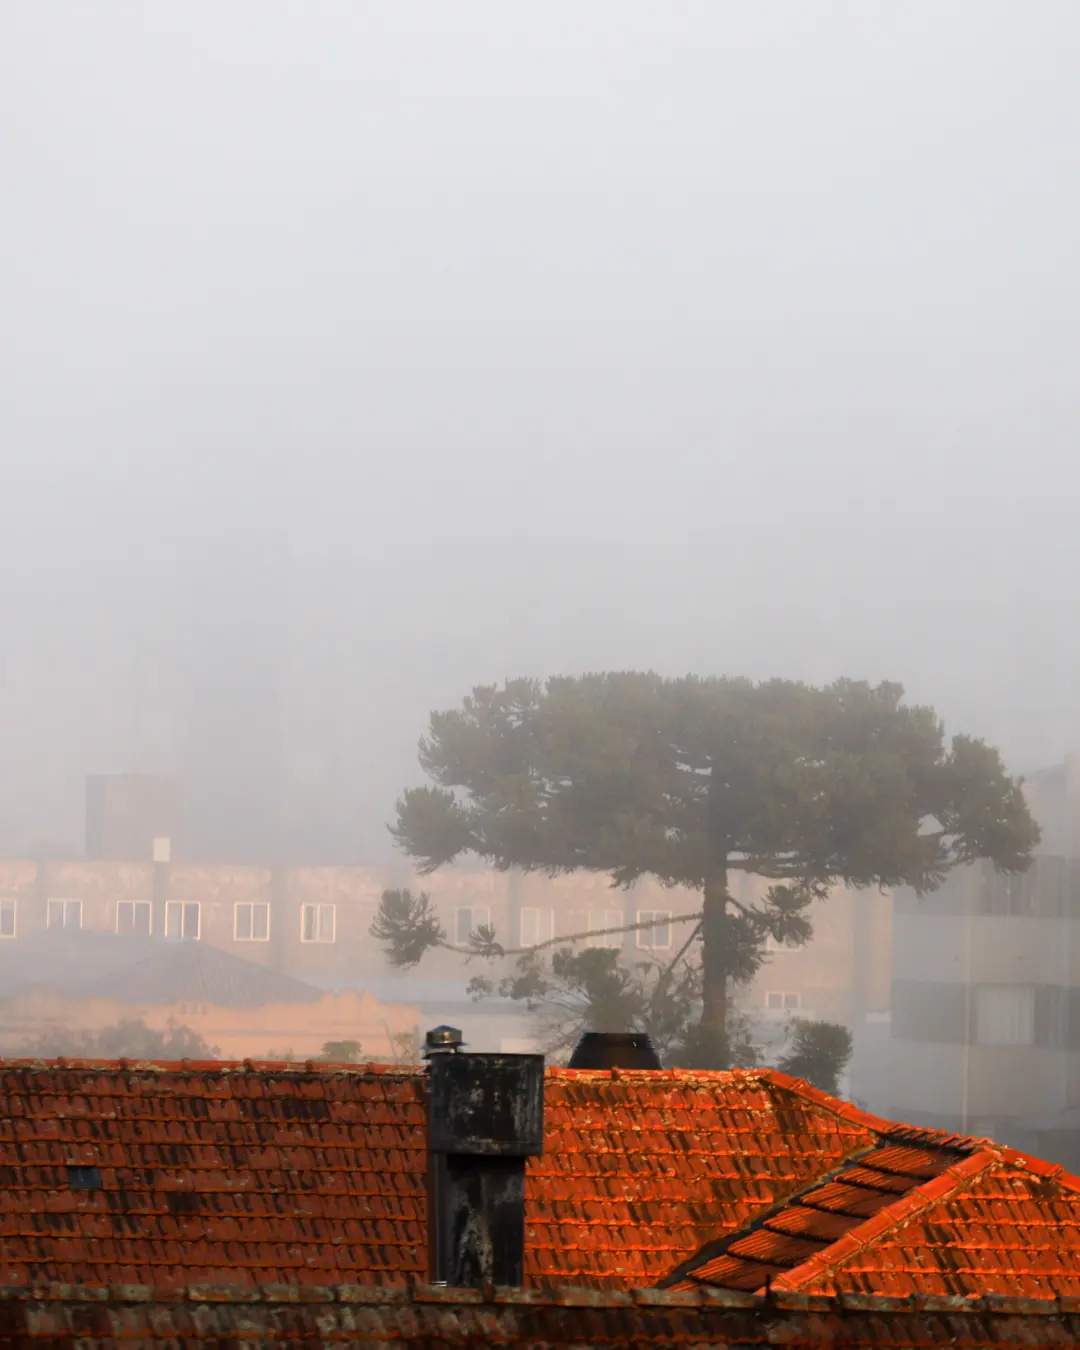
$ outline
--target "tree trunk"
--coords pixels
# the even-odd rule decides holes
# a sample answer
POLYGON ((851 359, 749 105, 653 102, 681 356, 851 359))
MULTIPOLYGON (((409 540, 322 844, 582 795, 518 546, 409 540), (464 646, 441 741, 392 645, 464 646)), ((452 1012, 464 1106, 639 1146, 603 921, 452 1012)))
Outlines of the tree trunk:
POLYGON ((703 1004, 701 1025, 721 1032, 725 1030, 727 1019, 727 975, 724 954, 728 894, 726 867, 706 880, 704 888, 702 931, 703 1004))
POLYGON ((729 847, 722 797, 723 789, 712 766, 706 798, 706 874, 703 880, 702 952, 703 994, 702 1027, 723 1034, 726 1029, 728 1006, 727 994, 726 927, 728 896, 727 866, 729 847))

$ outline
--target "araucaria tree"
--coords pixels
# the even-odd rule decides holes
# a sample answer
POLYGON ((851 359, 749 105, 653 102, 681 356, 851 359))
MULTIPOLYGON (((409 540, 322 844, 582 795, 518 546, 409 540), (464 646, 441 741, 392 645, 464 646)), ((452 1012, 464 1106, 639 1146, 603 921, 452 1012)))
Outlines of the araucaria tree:
MULTIPOLYGON (((424 873, 470 853, 497 866, 556 875, 580 869, 609 873, 616 886, 646 875, 700 892, 700 912, 688 917, 701 941, 702 1001, 698 1059, 725 1062, 729 982, 749 979, 761 964, 767 936, 796 945, 810 936, 809 904, 837 884, 932 891, 956 865, 987 859, 1004 872, 1025 870, 1039 837, 1018 782, 1006 773, 997 750, 962 734, 948 741, 933 709, 905 704, 901 686, 840 680, 821 689, 790 681, 657 676, 630 672, 516 681, 475 689, 457 710, 433 713, 419 758, 433 785, 405 791, 391 833, 424 873), (769 883, 759 904, 735 899, 728 880, 734 871, 756 873, 769 883)), ((433 935, 383 928, 382 937, 417 958, 433 935)))

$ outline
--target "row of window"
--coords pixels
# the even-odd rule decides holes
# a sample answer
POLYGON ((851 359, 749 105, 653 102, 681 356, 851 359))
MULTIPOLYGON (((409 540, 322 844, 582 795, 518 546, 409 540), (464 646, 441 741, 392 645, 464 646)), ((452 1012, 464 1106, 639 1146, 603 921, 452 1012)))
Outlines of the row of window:
MULTIPOLYGON (((977 1040, 983 1043, 1028 1043, 1034 1021, 1033 1001, 1030 1008, 1023 1001, 1025 990, 1005 990, 1007 1008, 999 1004, 1002 991, 979 989, 977 1040), (999 1003, 989 1004, 991 993, 998 997, 999 1003)), ((234 939, 240 941, 267 941, 269 937, 269 904, 264 902, 236 902, 234 906, 234 939)), ((336 906, 332 904, 309 904, 301 906, 301 942, 332 943, 336 940, 336 906)), ((165 935, 169 938, 199 939, 201 935, 201 903, 170 901, 165 906, 165 935)), ((653 922, 652 927, 636 930, 637 946, 646 950, 668 950, 673 945, 669 911, 638 911, 636 922, 653 922)), ((152 907, 149 901, 119 901, 116 908, 116 930, 119 934, 149 936, 152 928, 152 907)), ((554 938, 554 910, 524 907, 521 912, 521 945, 531 946, 554 938)), ((47 926, 51 929, 82 929, 82 900, 59 898, 47 901, 47 926)), ((457 941, 464 945, 476 929, 490 923, 490 910, 486 906, 458 907, 455 917, 457 941)), ((17 898, 0 898, 0 937, 16 937, 17 898)), ((589 911, 587 929, 621 928, 625 921, 623 910, 589 911)), ((801 994, 785 991, 767 991, 764 1004, 768 1010, 794 1010, 801 1007, 801 994)), ((593 946, 621 947, 621 933, 607 933, 592 940, 593 946)))
MULTIPOLYGON (((270 905, 264 902, 236 902, 234 906, 234 939, 238 941, 269 941, 270 905)), ((332 904, 308 904, 301 907, 300 937, 302 942, 333 943, 336 939, 336 906, 332 904)), ((201 902, 168 901, 165 907, 165 937, 199 939, 201 934, 201 902)), ((116 907, 116 932, 123 935, 150 936, 152 928, 152 907, 150 901, 118 901, 116 907)), ((79 899, 51 898, 47 901, 46 921, 48 929, 82 929, 83 902, 79 899)), ((17 933, 17 898, 0 898, 0 938, 14 938, 17 933)))
MULTIPOLYGON (((617 949, 622 948, 623 936, 622 930, 627 922, 623 909, 611 908, 587 913, 585 930, 600 934, 588 941, 590 946, 617 949)), ((652 926, 635 930, 637 948, 645 950, 669 950, 672 946, 671 911, 639 910, 634 921, 652 926)), ((548 908, 523 907, 520 916, 520 945, 530 947, 552 940, 555 936, 555 910, 548 908)), ((458 945, 467 945, 476 930, 491 924, 490 907, 474 905, 456 908, 453 934, 458 945)))

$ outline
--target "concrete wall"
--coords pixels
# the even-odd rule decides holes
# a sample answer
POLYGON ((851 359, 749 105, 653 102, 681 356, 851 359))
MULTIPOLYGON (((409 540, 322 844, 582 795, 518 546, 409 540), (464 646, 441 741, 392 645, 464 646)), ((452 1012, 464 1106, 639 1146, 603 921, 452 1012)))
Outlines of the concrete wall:
POLYGON ((96 1031, 136 1017, 155 1030, 165 1030, 172 1024, 186 1026, 200 1035, 223 1059, 266 1058, 317 1058, 327 1040, 359 1040, 364 1058, 382 1062, 394 1062, 399 1052, 394 1038, 422 1031, 420 1010, 406 1005, 384 1005, 369 995, 350 991, 328 993, 317 1002, 276 1004, 253 1009, 220 1007, 199 1003, 139 1006, 107 999, 67 998, 51 990, 31 989, 0 1001, 0 1054, 16 1056, 22 1053, 27 1040, 56 1028, 96 1031))

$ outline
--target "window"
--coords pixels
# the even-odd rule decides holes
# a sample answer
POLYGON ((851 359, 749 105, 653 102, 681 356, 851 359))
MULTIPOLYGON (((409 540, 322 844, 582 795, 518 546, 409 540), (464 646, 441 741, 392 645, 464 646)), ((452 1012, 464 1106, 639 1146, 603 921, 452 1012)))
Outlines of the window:
POLYGON ((307 904, 302 906, 301 917, 301 941, 306 942, 333 943, 335 939, 336 917, 336 906, 332 904, 307 904))
POLYGON ((16 910, 17 902, 15 898, 2 898, 0 902, 0 938, 14 938, 16 934, 16 910))
POLYGON ((670 911, 643 911, 637 911, 637 922, 653 921, 654 927, 636 930, 637 948, 651 950, 669 950, 672 945, 672 928, 670 922, 670 911))
POLYGON ((983 985, 975 988, 975 1042, 981 1045, 1032 1045, 1034 1041, 1035 1015, 1035 987, 1020 985, 983 985))
POLYGON ((82 901, 77 899, 56 899, 50 898, 47 902, 47 929, 72 929, 79 930, 82 926, 82 901))
POLYGON ((765 1005, 768 1010, 792 1010, 799 1009, 801 1005, 801 996, 798 992, 768 991, 765 996, 765 1005))
POLYGON ((166 927, 165 936, 169 938, 198 939, 200 935, 200 902, 167 902, 166 907, 166 927))
POLYGON ((469 944, 471 934, 481 927, 490 925, 490 908, 485 906, 458 907, 455 912, 455 939, 458 946, 465 946, 469 944))
POLYGON ((554 936, 554 910, 549 908, 522 907, 520 919, 520 946, 529 947, 551 940, 554 936))
MULTIPOLYGON (((623 927, 625 923, 623 910, 614 908, 588 912, 588 932, 623 927)), ((623 934, 619 931, 588 939, 588 946, 620 950, 623 944, 623 934)))
POLYGON ((129 935, 148 936, 151 932, 151 904, 147 902, 122 901, 117 903, 116 920, 116 930, 118 934, 129 935))
POLYGON ((234 939, 244 941, 267 941, 269 933, 269 904, 263 903, 237 902, 234 907, 234 939))
POLYGON ((978 912, 989 915, 1006 916, 1029 916, 1036 914, 1038 865, 1026 873, 1006 874, 989 871, 983 874, 978 899, 978 912))

